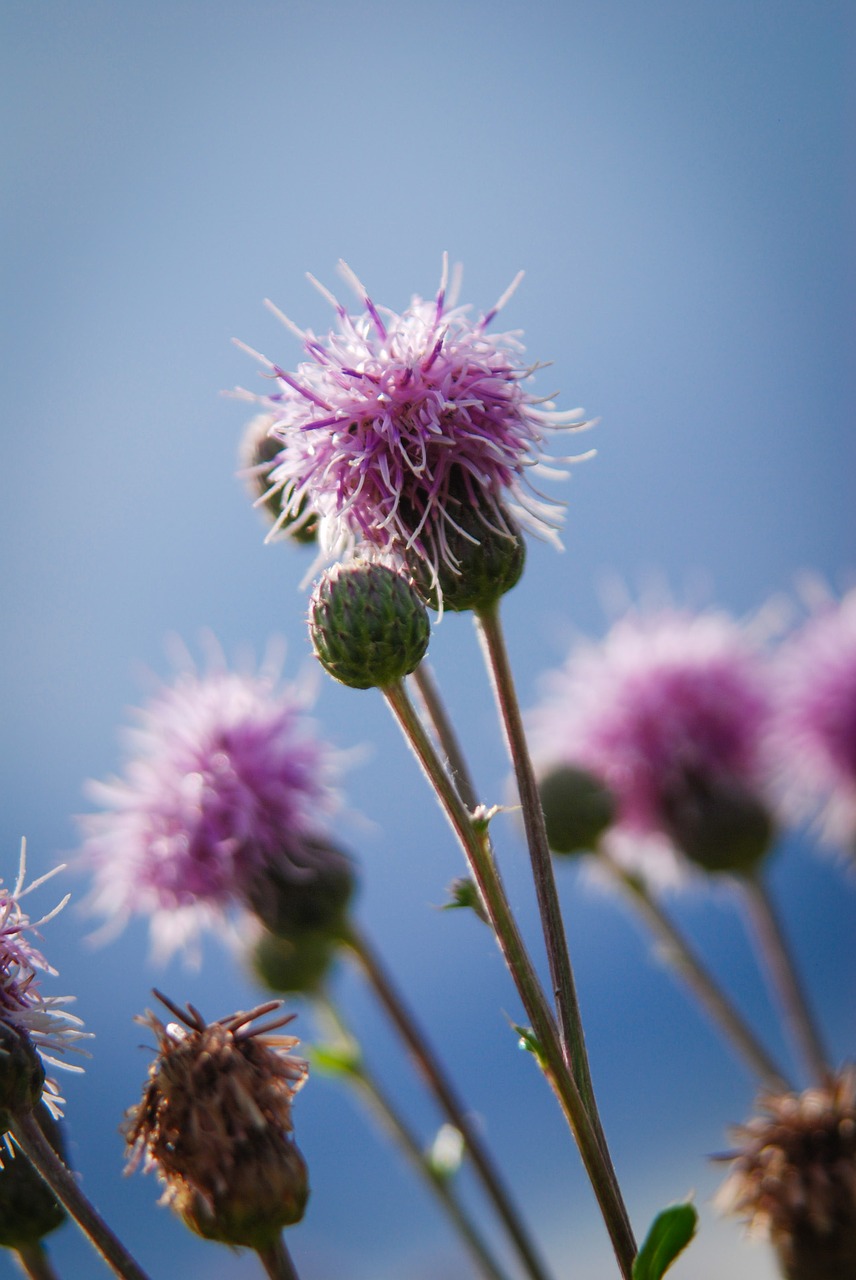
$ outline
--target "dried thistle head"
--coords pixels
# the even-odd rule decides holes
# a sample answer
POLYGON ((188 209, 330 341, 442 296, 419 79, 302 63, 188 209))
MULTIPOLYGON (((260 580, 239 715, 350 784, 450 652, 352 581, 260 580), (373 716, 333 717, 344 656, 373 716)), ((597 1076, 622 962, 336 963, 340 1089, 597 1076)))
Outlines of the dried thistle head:
POLYGON ((768 1094, 761 1098, 758 1114, 733 1132, 738 1148, 729 1158, 734 1160, 732 1171, 716 1197, 720 1210, 745 1219, 750 1235, 771 1240, 786 1280, 851 1280, 856 1273, 856 1066, 849 1064, 824 1084, 799 1093, 768 1094))
POLYGON ((123 1130, 130 1152, 128 1172, 143 1161, 146 1172, 154 1168, 165 1185, 162 1201, 170 1205, 191 1229, 206 1238, 238 1246, 267 1247, 283 1228, 300 1220, 309 1194, 306 1164, 292 1137, 291 1102, 308 1075, 307 1063, 289 1052, 299 1042, 293 1036, 271 1034, 286 1025, 294 1015, 281 1016, 263 1025, 252 1025, 260 1018, 281 1008, 280 1001, 271 1001, 249 1012, 239 1012, 208 1024, 191 1004, 183 1011, 159 993, 155 994, 180 1021, 166 1025, 151 1011, 137 1020, 154 1031, 159 1045, 140 1104, 128 1111, 123 1130))

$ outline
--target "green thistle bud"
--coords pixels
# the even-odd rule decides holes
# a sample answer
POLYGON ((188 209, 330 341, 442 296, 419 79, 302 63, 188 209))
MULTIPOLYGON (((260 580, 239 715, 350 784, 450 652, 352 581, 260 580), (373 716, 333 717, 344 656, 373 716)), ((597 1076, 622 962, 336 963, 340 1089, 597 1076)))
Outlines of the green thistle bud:
POLYGON ((734 778, 716 778, 685 769, 660 800, 667 834, 688 859, 709 872, 752 873, 771 848, 775 832, 772 817, 764 804, 756 795, 734 778))
POLYGON ((424 606, 407 580, 390 568, 376 563, 357 562, 335 565, 322 576, 314 589, 309 608, 309 631, 316 655, 329 674, 350 687, 362 689, 392 685, 414 670, 426 653, 430 636, 430 624, 424 606))
POLYGON ((539 791, 545 819, 548 841, 553 853, 570 854, 596 851, 601 837, 614 821, 616 809, 615 799, 608 787, 592 774, 583 769, 571 766, 562 766, 547 774, 539 784, 539 791))
MULTIPOLYGON (((0 1174, 0 1246, 10 1249, 23 1249, 36 1243, 63 1223, 66 1217, 64 1210, 49 1187, 19 1149, 12 1155, 4 1153, 0 1174)), ((55 1152, 68 1164, 61 1128, 42 1101, 36 1109, 36 1120, 55 1152)))
POLYGON ((249 959, 254 975, 265 987, 274 992, 288 994, 316 995, 322 988, 338 951, 338 943, 326 933, 304 932, 287 939, 264 930, 254 944, 249 959))
POLYGON ((455 526, 448 522, 443 527, 444 549, 436 548, 436 581, 432 564, 412 548, 405 555, 406 566, 422 599, 433 609, 443 608, 453 611, 486 609, 496 604, 520 580, 525 562, 525 544, 513 521, 504 511, 501 516, 506 529, 487 525, 478 509, 468 503, 454 509, 455 526))
POLYGON ((260 414, 253 418, 247 426, 240 448, 240 463, 247 480, 249 491, 255 500, 262 499, 261 508, 273 524, 279 522, 279 529, 287 534, 293 541, 303 544, 311 544, 317 541, 317 516, 307 515, 307 504, 305 499, 301 501, 297 513, 282 519, 282 490, 270 491, 270 475, 276 460, 283 448, 282 441, 269 434, 270 427, 277 420, 275 414, 260 414))
POLYGON ((15 1117, 30 1112, 37 1104, 41 1098, 45 1080, 45 1072, 39 1055, 26 1033, 0 1020, 0 1133, 8 1132, 15 1117))
POLYGON ((356 884, 356 879, 351 859, 330 843, 316 838, 307 838, 288 858, 264 867, 250 886, 247 895, 249 905, 268 930, 281 937, 288 938, 303 932, 324 932, 336 937, 341 931, 356 884))

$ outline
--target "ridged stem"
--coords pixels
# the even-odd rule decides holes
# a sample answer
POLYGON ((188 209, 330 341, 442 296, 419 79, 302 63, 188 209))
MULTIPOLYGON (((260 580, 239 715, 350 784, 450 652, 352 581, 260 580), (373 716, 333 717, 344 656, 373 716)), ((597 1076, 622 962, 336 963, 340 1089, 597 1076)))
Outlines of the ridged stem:
POLYGON ((268 1277, 272 1280, 299 1280, 299 1276, 282 1237, 278 1237, 269 1247, 256 1249, 256 1251, 268 1277))
MULTIPOLYGON (((346 1077, 361 1094, 381 1125, 404 1153, 432 1193, 469 1251, 484 1280, 508 1280, 507 1276, 493 1256, 481 1233, 458 1196, 453 1180, 433 1166, 420 1141, 398 1108, 360 1057, 357 1061, 350 1062, 345 1070, 346 1077)), ((328 996, 318 996, 317 1002, 339 1035, 348 1043, 354 1043, 353 1038, 340 1011, 328 996)))
POLYGON ((623 1280, 630 1280, 636 1245, 610 1160, 605 1153, 575 1079, 565 1059, 554 1018, 516 924, 496 870, 487 834, 487 819, 469 814, 409 699, 401 682, 382 689, 392 710, 434 790, 466 856, 499 945, 533 1029, 539 1061, 556 1094, 573 1133, 611 1239, 623 1280))
POLYGON ((659 944, 661 953, 669 966, 684 982, 714 1023, 720 1027, 731 1046, 766 1087, 778 1091, 788 1091, 792 1086, 724 991, 673 922, 639 879, 626 872, 606 854, 601 851, 598 860, 620 886, 659 944))
POLYGON ((518 1253, 527 1274, 534 1280, 548 1280, 548 1274, 488 1150, 441 1062, 393 981, 381 958, 364 934, 351 923, 346 939, 372 988, 408 1048, 417 1069, 430 1089, 447 1119, 461 1134, 467 1154, 484 1188, 518 1253))
POLYGON ((42 1132, 33 1112, 15 1117, 11 1130, 15 1140, 27 1158, 116 1275, 126 1280, 148 1280, 146 1273, 141 1269, 85 1196, 75 1178, 55 1152, 42 1132))
POLYGON ((773 993, 778 1000, 788 1032, 803 1058, 811 1077, 818 1082, 830 1081, 832 1075, 827 1055, 780 920, 767 887, 759 875, 744 875, 737 878, 749 915, 751 930, 773 993))
POLYGON ((472 814, 478 806, 479 799, 465 758, 453 725, 440 694, 429 665, 423 659, 410 678, 416 687, 428 720, 435 733, 439 746, 445 755, 450 775, 463 802, 472 814))
POLYGON ((19 1248, 14 1251, 21 1270, 31 1280, 57 1280, 57 1274, 52 1265, 46 1250, 39 1241, 19 1248))

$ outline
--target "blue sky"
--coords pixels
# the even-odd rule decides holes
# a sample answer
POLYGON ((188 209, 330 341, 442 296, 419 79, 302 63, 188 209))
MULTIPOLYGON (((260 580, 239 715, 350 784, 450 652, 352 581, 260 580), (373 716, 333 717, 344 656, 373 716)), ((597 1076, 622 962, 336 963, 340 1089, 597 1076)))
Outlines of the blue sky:
MULTIPOLYGON (((533 544, 525 577, 506 604, 507 630, 525 704, 573 630, 602 631, 604 584, 613 576, 634 592, 659 574, 675 591, 747 613, 812 569, 840 590, 854 573, 852 12, 847 4, 751 0, 572 3, 336 3, 7 0, 0 18, 4 426, 0 442, 3 626, 0 630, 0 689, 4 724, 2 834, 8 878, 23 834, 36 872, 73 853, 84 780, 118 768, 117 727, 145 693, 144 670, 168 674, 165 637, 214 630, 229 655, 283 634, 293 677, 308 665, 301 553, 262 544, 263 529, 234 476, 244 408, 218 393, 259 377, 233 335, 293 366, 297 342, 260 305, 270 295, 295 321, 323 331, 331 315, 304 272, 336 288, 335 261, 346 258, 379 301, 398 309, 436 289, 443 250, 465 265, 463 299, 487 308, 522 266, 527 275, 503 317, 542 362, 539 386, 602 420, 585 442, 599 450, 570 480, 564 554, 533 544)), ((603 1275, 608 1248, 549 1097, 507 1035, 515 999, 488 940, 466 920, 434 910, 461 864, 379 697, 321 684, 317 715, 338 745, 375 744, 349 781, 349 800, 370 822, 342 834, 364 864, 359 911, 453 1065, 561 1274, 580 1280, 603 1275)), ((568 869, 561 877, 598 1090, 636 1224, 694 1187, 703 1205, 719 1178, 705 1161, 751 1104, 751 1084, 675 990, 622 910, 568 869)), ((122 1153, 115 1129, 148 1063, 132 1020, 156 983, 214 1017, 254 1000, 254 989, 213 943, 198 974, 152 968, 142 924, 100 952, 81 944, 89 923, 71 906, 44 942, 96 1039, 87 1076, 67 1082, 75 1158, 91 1191, 154 1274, 253 1275, 251 1265, 191 1239, 157 1207, 153 1180, 115 1181, 122 1153)), ((304 1280, 470 1275, 430 1203, 349 1100, 320 1079, 301 1093, 296 1121, 315 1184, 310 1213, 292 1239, 304 1280)), ((795 838, 776 861, 773 880, 836 1054, 853 1052, 852 880, 795 838)), ((430 650, 489 798, 503 796, 507 769, 468 620, 446 618, 430 650)), ((676 911, 763 1026, 767 1008, 727 894, 676 903, 676 911)), ((712 1219, 676 1280, 772 1276, 766 1259, 712 1219)), ((397 1052, 356 980, 344 975, 340 990, 373 1056, 429 1129, 434 1115, 405 1081, 397 1052)), ((506 874, 533 926, 519 838, 511 822, 501 832, 506 874)), ((68 1227, 55 1246, 66 1280, 91 1276, 96 1265, 68 1227)))

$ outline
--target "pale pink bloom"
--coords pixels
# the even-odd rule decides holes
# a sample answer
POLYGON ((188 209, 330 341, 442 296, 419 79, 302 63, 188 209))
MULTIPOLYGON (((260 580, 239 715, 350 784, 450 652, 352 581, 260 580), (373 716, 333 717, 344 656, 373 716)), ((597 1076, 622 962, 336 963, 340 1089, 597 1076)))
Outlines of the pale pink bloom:
POLYGON ((398 558, 411 549, 435 570, 442 563, 455 572, 458 564, 447 543, 462 507, 475 506, 485 527, 508 531, 508 519, 556 542, 561 505, 546 500, 529 482, 532 474, 553 474, 544 447, 545 432, 583 426, 580 409, 561 413, 526 389, 534 368, 523 360, 523 348, 516 333, 489 334, 488 327, 518 281, 489 312, 474 320, 455 303, 456 283, 447 295, 446 266, 435 300, 414 299, 402 314, 375 305, 353 273, 341 263, 342 273, 361 299, 365 312, 356 317, 323 288, 336 313, 338 328, 321 339, 278 315, 301 340, 307 357, 292 374, 264 356, 257 356, 275 379, 276 390, 266 396, 241 393, 273 416, 271 431, 283 447, 270 475, 272 492, 279 491, 284 525, 318 515, 321 560, 349 554, 358 543, 381 556, 398 558))
POLYGON ((340 757, 319 735, 307 711, 306 689, 280 681, 278 669, 268 666, 255 675, 229 671, 219 656, 205 676, 188 667, 137 713, 137 726, 127 731, 127 763, 122 777, 89 784, 88 792, 103 810, 80 819, 85 835, 83 857, 93 868, 94 886, 88 905, 109 921, 104 932, 117 933, 132 915, 149 916, 154 953, 161 960, 187 945, 191 959, 197 958, 199 934, 205 927, 228 933, 232 909, 242 902, 257 875, 272 866, 297 877, 317 858, 316 843, 323 840, 338 799, 333 787, 339 773, 340 757))
POLYGON ((856 852, 856 589, 852 590, 839 602, 829 601, 783 645, 775 664, 777 700, 773 745, 781 770, 781 796, 786 816, 796 820, 820 813, 824 832, 831 842, 846 844, 856 852))

